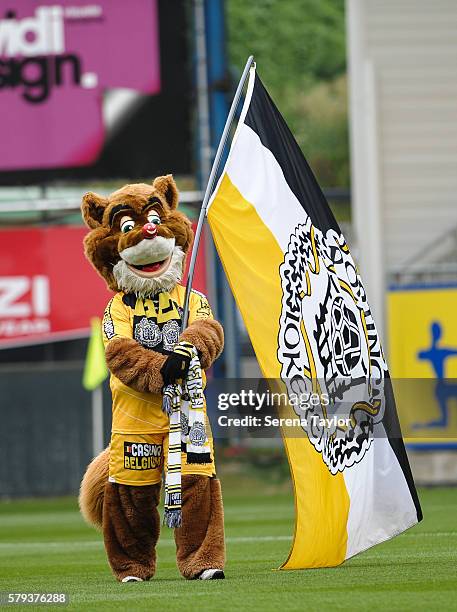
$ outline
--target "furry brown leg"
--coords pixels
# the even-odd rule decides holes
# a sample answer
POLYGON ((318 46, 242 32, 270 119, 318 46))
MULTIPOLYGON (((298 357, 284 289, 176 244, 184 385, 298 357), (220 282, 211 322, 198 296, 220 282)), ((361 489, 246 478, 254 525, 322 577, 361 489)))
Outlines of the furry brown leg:
POLYGON ((98 456, 94 458, 87 468, 80 487, 79 504, 81 512, 86 522, 101 530, 102 526, 103 502, 105 485, 108 479, 109 447, 101 452, 98 456))
POLYGON ((148 580, 155 574, 156 560, 156 553, 155 549, 160 530, 160 519, 157 507, 160 496, 160 484, 144 486, 131 486, 107 482, 105 489, 105 497, 103 511, 103 530, 104 540, 109 562, 114 574, 119 581, 128 576, 135 576, 144 580, 148 580))
POLYGON ((182 508, 183 525, 174 531, 177 550, 177 564, 182 575, 189 580, 198 576, 203 570, 212 568, 223 569, 225 562, 225 549, 223 508, 220 481, 215 478, 193 475, 183 475, 182 480, 183 503, 182 508))

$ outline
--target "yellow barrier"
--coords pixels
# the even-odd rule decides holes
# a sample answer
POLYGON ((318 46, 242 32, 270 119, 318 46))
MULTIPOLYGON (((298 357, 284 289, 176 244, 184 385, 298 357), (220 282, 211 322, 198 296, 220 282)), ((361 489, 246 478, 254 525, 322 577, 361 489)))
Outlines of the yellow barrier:
POLYGON ((457 286, 438 287, 412 286, 391 289, 388 295, 388 339, 390 372, 393 380, 398 412, 406 442, 411 444, 447 448, 457 447, 457 286))

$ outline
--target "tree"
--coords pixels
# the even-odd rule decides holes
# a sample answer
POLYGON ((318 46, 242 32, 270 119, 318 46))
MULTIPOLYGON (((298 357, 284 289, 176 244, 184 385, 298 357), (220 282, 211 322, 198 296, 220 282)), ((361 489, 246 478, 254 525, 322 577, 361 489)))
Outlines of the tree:
POLYGON ((344 0, 226 0, 229 55, 231 65, 239 72, 250 54, 254 54, 258 65, 259 74, 289 125, 322 185, 345 187, 349 186, 349 158, 347 121, 344 0))

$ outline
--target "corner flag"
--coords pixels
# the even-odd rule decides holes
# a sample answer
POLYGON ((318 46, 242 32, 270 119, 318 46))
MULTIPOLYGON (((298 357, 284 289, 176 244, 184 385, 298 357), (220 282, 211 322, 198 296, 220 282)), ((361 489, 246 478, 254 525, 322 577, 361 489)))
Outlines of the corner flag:
POLYGON ((304 415, 308 424, 294 437, 282 431, 294 484, 296 515, 295 535, 290 554, 281 569, 295 569, 334 566, 374 545, 389 539, 421 521, 422 514, 400 431, 389 375, 376 328, 361 279, 344 238, 319 186, 288 127, 252 67, 245 101, 226 165, 207 209, 208 221, 231 287, 249 333, 263 376, 280 382, 286 390, 290 401, 297 389, 328 398, 329 403, 310 406, 287 407, 291 413, 304 415), (321 424, 334 416, 338 417, 336 425, 321 424))
POLYGON ((102 337, 101 322, 98 318, 91 319, 91 334, 88 345, 82 383, 85 389, 91 391, 98 387, 108 376, 108 371, 105 358, 105 354, 102 337))

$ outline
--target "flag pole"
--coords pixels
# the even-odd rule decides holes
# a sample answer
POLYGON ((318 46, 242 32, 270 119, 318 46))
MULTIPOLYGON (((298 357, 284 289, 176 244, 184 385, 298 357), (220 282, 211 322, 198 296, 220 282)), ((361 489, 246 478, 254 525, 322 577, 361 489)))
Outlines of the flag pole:
POLYGON ((103 420, 103 384, 101 383, 93 389, 91 394, 92 414, 92 446, 93 456, 96 457, 103 450, 104 446, 103 441, 104 441, 103 420))
POLYGON ((230 128, 232 124, 239 101, 241 97, 243 88, 251 67, 254 61, 254 56, 250 55, 247 61, 236 90, 227 118, 212 166, 204 196, 197 224, 189 266, 181 328, 181 332, 187 327, 189 308, 189 304, 197 254, 202 230, 207 208, 212 191, 219 166, 229 134, 230 128))

